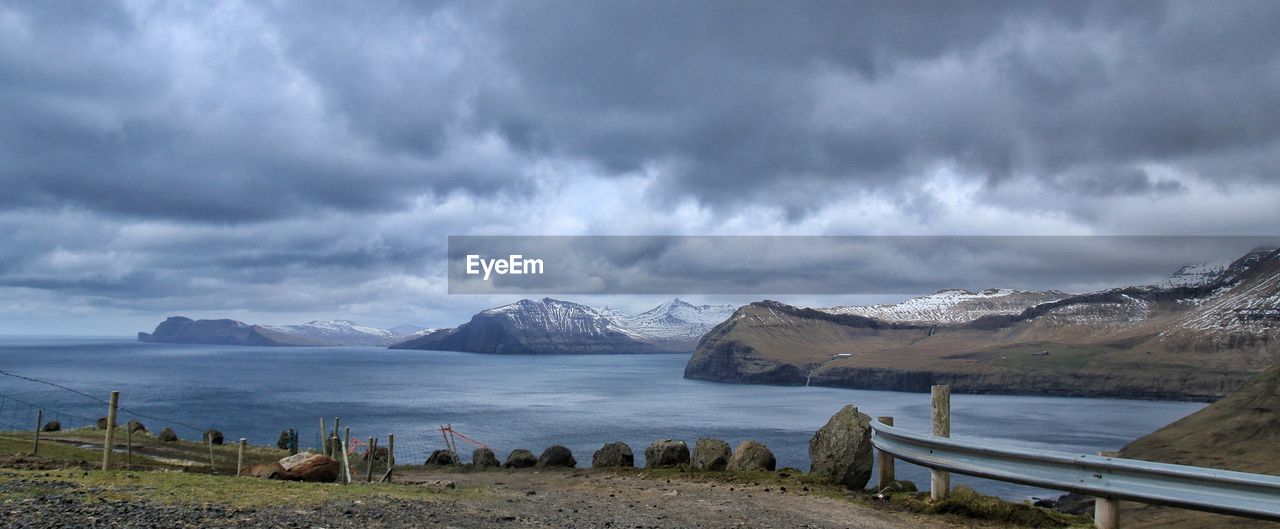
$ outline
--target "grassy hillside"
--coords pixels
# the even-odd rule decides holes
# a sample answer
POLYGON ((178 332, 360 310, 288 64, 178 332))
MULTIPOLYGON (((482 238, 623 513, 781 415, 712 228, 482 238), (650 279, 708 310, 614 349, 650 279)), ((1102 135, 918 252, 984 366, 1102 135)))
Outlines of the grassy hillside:
MULTIPOLYGON (((1280 363, 1256 377, 1231 395, 1197 412, 1128 445, 1122 451, 1123 457, 1257 473, 1280 475, 1280 384, 1280 363)), ((1192 529, 1224 527, 1277 527, 1277 523, 1255 521, 1173 509, 1125 504, 1124 516, 1134 521, 1128 527, 1146 527, 1166 529, 1192 529)))

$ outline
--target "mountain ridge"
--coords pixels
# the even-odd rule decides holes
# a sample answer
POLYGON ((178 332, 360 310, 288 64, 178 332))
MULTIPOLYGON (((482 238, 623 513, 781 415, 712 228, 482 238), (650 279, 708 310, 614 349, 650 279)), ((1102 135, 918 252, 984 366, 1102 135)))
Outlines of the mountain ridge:
POLYGON ((204 319, 196 320, 180 316, 171 316, 157 326, 153 333, 138 332, 138 341, 150 343, 172 343, 226 345, 283 346, 385 346, 404 338, 391 331, 363 326, 348 320, 315 320, 301 325, 254 325, 230 319, 204 319))
POLYGON ((726 305, 693 305, 676 298, 637 315, 630 315, 608 308, 597 308, 582 304, 549 298, 537 300, 523 299, 510 304, 483 310, 455 329, 440 331, 391 345, 398 349, 442 350, 502 354, 668 353, 691 352, 699 337, 733 311, 733 307, 726 305))
POLYGON ((1280 300, 1280 252, 1271 249, 1251 251, 1210 279, 1169 287, 1144 285, 1067 296, 1023 309, 983 315, 968 321, 888 321, 847 311, 840 313, 764 301, 746 305, 703 337, 685 369, 686 378, 745 383, 825 385, 852 388, 926 391, 932 384, 951 384, 956 392, 1099 396, 1209 400, 1219 398, 1280 358, 1274 312, 1280 300))

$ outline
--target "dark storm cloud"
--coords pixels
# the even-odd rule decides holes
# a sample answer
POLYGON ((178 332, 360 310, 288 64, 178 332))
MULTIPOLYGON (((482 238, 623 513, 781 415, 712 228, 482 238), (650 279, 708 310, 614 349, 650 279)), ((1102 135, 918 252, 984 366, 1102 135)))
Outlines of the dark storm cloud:
MULTIPOLYGON (((1280 129, 1280 32, 1273 30, 1280 6, 1267 2, 1214 5, 1199 3, 919 3, 763 4, 734 2, 561 5, 529 4, 506 20, 507 50, 528 85, 521 122, 539 124, 546 143, 578 152, 620 170, 668 160, 679 169, 666 183, 670 192, 716 202, 767 201, 781 189, 817 184, 795 200, 820 205, 822 185, 854 181, 868 188, 896 185, 935 163, 950 163, 992 183, 1020 176, 1077 186, 1080 194, 1166 192, 1177 186, 1143 184, 1133 179, 1134 164, 1191 162, 1214 157, 1243 160, 1262 150, 1273 163, 1280 129), (1068 178, 1083 167, 1100 178, 1068 178)), ((1274 179, 1273 165, 1237 163, 1224 172, 1190 164, 1202 178, 1229 180, 1274 179)))
POLYGON ((366 212, 402 209, 408 197, 426 194, 532 192, 528 167, 541 158, 567 156, 596 164, 603 175, 663 167, 659 190, 671 198, 692 198, 711 204, 763 203, 802 212, 821 207, 832 184, 889 190, 939 164, 950 164, 991 184, 1018 177, 1042 180, 1086 194, 1165 193, 1178 186, 1132 177, 1142 164, 1169 163, 1211 180, 1271 180, 1280 129, 1280 35, 1270 23, 1280 17, 1277 3, 947 2, 779 3, 767 2, 516 2, 497 4, 390 2, 364 6, 166 4, 129 9, 112 4, 9 4, 1 77, 4 93, 2 203, 17 207, 65 204, 148 217, 238 221, 307 214, 312 207, 366 212), (493 152, 466 150, 494 136, 521 154, 495 162, 493 152))

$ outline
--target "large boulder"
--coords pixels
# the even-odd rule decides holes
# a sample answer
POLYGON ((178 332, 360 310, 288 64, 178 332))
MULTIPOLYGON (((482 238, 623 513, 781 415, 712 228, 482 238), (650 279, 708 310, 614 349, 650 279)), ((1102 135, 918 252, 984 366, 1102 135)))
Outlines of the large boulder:
POLYGON ((250 465, 243 468, 239 475, 246 477, 253 477, 265 479, 282 479, 286 472, 282 465, 276 462, 262 464, 250 465))
POLYGON ((144 432, 148 431, 146 427, 140 421, 136 420, 130 420, 127 424, 128 431, 132 433, 144 432))
POLYGON ((179 439, 175 431, 170 428, 165 427, 158 435, 157 438, 160 442, 170 443, 179 441, 179 439))
POLYGON ((202 437, 202 442, 206 444, 222 445, 224 441, 223 433, 215 429, 210 429, 205 431, 202 437))
POLYGON ((424 465, 437 466, 456 465, 461 463, 456 453, 450 450, 435 450, 426 461, 424 465))
POLYGON ((696 441, 692 456, 692 465, 695 469, 713 471, 725 470, 732 455, 730 447, 725 441, 707 438, 701 438, 696 441))
POLYGON ((325 455, 308 452, 304 452, 286 458, 280 459, 278 463, 284 469, 284 473, 278 476, 281 479, 311 482, 332 482, 337 481, 340 471, 340 465, 338 461, 325 455))
POLYGON ((96 424, 97 429, 103 430, 107 429, 108 419, 107 417, 101 417, 97 419, 96 424))
POLYGON ((527 468, 535 466, 539 460, 529 450, 523 449, 516 449, 510 453, 503 466, 507 468, 527 468))
POLYGON ((52 420, 47 422, 42 428, 42 432, 57 432, 61 430, 61 426, 60 422, 56 420, 52 420))
POLYGON ((561 445, 554 445, 544 450, 537 462, 537 467, 566 467, 571 468, 575 467, 577 463, 570 449, 561 445))
POLYGON ((834 481, 853 489, 862 489, 870 479, 873 465, 873 454, 871 440, 871 418, 851 405, 847 405, 829 419, 829 421, 810 438, 809 451, 812 473, 828 477, 834 481))
POLYGON ((492 450, 486 447, 479 447, 474 450, 472 461, 474 467, 483 468, 500 467, 501 464, 492 450))
POLYGON ((645 449, 646 468, 664 468, 684 466, 690 463, 690 453, 685 441, 669 439, 662 439, 654 442, 645 449))
POLYGON ((776 467, 776 460, 774 454, 764 445, 751 439, 738 444, 726 468, 731 471, 773 471, 776 467))
POLYGON ((594 453, 592 459, 592 466, 597 468, 612 467, 634 467, 634 454, 630 446, 620 441, 608 443, 594 453))

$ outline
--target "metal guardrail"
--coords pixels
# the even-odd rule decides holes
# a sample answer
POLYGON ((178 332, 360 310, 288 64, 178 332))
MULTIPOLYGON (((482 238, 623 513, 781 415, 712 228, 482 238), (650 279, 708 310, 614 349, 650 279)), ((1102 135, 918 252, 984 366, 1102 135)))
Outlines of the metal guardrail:
POLYGON ((900 459, 930 468, 997 480, 1118 500, 1127 500, 1269 520, 1280 521, 1280 477, 1239 472, 1064 452, 1028 449, 981 441, 946 438, 911 432, 872 421, 874 447, 900 459))

